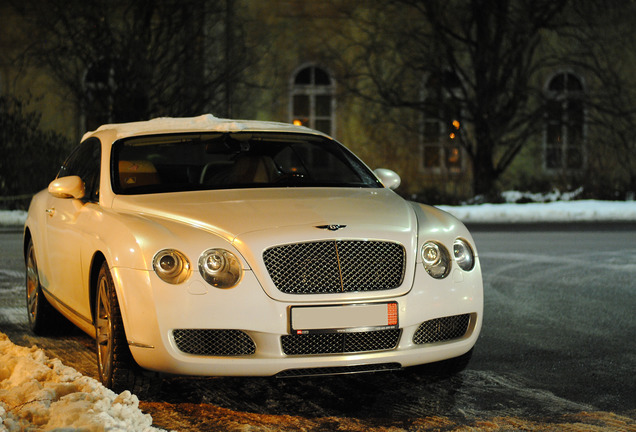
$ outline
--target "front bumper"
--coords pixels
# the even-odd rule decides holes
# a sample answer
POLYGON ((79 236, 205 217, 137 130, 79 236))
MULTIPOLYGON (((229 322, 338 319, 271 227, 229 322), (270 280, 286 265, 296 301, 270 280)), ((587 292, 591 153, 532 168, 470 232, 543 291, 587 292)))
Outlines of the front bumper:
MULTIPOLYGON (((163 284, 152 272, 118 268, 113 269, 125 327, 132 354, 139 365, 150 370, 171 374, 205 376, 270 376, 304 370, 329 368, 336 371, 340 368, 371 369, 375 366, 409 367, 457 357, 469 351, 474 345, 479 335, 482 323, 483 301, 483 288, 478 261, 475 269, 467 273, 457 269, 444 280, 434 280, 423 271, 416 271, 412 289, 400 296, 392 297, 388 291, 384 297, 365 298, 364 292, 356 299, 321 301, 321 295, 313 296, 316 300, 312 305, 355 304, 397 301, 399 329, 397 343, 389 348, 356 349, 352 352, 286 355, 281 338, 291 334, 289 313, 295 303, 274 300, 266 294, 251 271, 246 271, 240 286, 227 290, 216 289, 196 280, 182 285, 163 284), (243 335, 254 345, 246 351, 208 354, 204 352, 194 354, 184 352, 175 339, 175 330, 211 330, 243 335), (446 340, 427 342, 415 336, 423 323, 444 325, 445 317, 469 316, 466 330, 446 340)), ((306 294, 302 299, 302 305, 308 305, 306 294)))

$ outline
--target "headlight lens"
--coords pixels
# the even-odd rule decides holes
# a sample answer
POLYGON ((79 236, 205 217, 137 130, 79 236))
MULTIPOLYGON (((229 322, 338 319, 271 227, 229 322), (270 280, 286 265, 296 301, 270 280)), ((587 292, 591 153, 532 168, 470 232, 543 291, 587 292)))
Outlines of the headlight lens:
POLYGON ((236 286, 241 278, 242 270, 240 263, 236 256, 231 252, 224 249, 209 249, 202 254, 198 260, 199 271, 202 277, 211 285, 218 288, 230 288, 236 286))
POLYGON ((474 254, 472 249, 470 245, 465 240, 461 239, 457 239, 454 243, 453 248, 453 252, 454 258, 460 268, 465 271, 469 271, 473 269, 475 262, 474 254))
POLYGON ((153 259, 153 267, 156 274, 164 281, 173 284, 179 284, 187 280, 191 273, 191 265, 185 255, 178 251, 173 249, 165 249, 158 252, 153 259))
POLYGON ((450 257, 446 248, 442 245, 435 242, 429 241, 422 246, 421 253, 425 269, 430 276, 439 279, 446 277, 450 270, 450 257))

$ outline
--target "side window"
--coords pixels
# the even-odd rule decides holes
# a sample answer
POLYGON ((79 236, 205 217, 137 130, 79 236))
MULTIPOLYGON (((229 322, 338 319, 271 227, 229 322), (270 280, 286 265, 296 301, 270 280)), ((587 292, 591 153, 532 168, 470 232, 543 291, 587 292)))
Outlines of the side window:
POLYGON ((58 174, 58 177, 77 175, 84 181, 86 190, 85 201, 90 201, 97 202, 99 198, 99 187, 101 156, 101 142, 96 138, 91 138, 81 143, 71 154, 63 164, 58 174))

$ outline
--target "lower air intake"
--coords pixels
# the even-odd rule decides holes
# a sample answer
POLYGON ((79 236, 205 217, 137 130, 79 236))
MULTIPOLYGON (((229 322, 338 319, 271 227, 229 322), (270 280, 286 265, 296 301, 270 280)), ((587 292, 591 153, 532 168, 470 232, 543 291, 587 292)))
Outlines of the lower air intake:
POLYGON ((413 337, 414 344, 424 344, 440 342, 444 342, 464 337, 468 331, 471 318, 471 314, 458 315, 434 319, 422 323, 418 328, 413 337))
POLYGON ((207 356, 240 356, 255 354, 256 347, 250 336, 244 332, 239 330, 218 329, 178 329, 173 331, 173 337, 178 349, 183 352, 189 354, 207 356))
POLYGON ((353 353, 377 351, 394 349, 398 344, 400 333, 400 329, 391 329, 387 330, 382 330, 362 332, 340 333, 326 333, 291 335, 286 335, 281 337, 282 346, 284 354, 289 355, 308 355, 353 353))

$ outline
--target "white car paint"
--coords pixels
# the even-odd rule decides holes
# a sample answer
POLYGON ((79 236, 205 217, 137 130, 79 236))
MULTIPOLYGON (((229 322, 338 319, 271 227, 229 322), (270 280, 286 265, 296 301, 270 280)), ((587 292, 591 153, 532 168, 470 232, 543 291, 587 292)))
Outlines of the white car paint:
MULTIPOLYGON (((97 138, 102 142, 101 185, 98 204, 56 194, 56 184, 34 196, 25 227, 26 238, 33 238, 39 265, 40 280, 48 300, 83 330, 94 336, 91 296, 96 253, 104 256, 113 277, 126 333, 134 359, 141 367, 160 372, 194 375, 273 375, 289 369, 345 367, 393 362, 405 367, 457 357, 471 350, 481 331, 483 307, 483 287, 478 255, 473 270, 463 271, 454 262, 448 278, 434 279, 425 272, 420 251, 424 242, 434 240, 452 252, 455 239, 465 239, 477 254, 472 237, 462 222, 434 207, 407 202, 388 188, 285 188, 215 190, 139 195, 116 195, 110 184, 111 145, 117 139, 148 134, 215 131, 269 131, 325 135, 302 127, 266 122, 220 120, 209 115, 190 119, 161 119, 121 125, 105 125, 83 138, 97 138), (328 239, 383 240, 400 243, 407 249, 403 283, 395 289, 379 291, 300 295, 283 293, 275 287, 262 260, 263 251, 272 246, 328 239), (397 301, 401 337, 397 347, 387 351, 316 355, 284 355, 279 338, 290 333, 290 311, 293 306, 362 304, 397 301), (185 354, 176 347, 172 334, 173 329, 237 329, 249 334, 256 346, 255 354, 229 357, 185 354), (241 260, 243 274, 237 287, 219 290, 205 282, 195 267, 201 253, 211 248, 226 248, 241 260), (411 338, 423 321, 461 314, 472 314, 470 327, 463 337, 444 342, 416 345, 411 338), (177 249, 187 256, 195 269, 187 282, 175 285, 164 282, 153 271, 152 259, 158 251, 167 248, 177 249), (345 226, 337 231, 315 228, 331 224, 345 226)), ((384 171, 383 176, 394 185, 400 178, 384 171)), ((74 182, 63 177, 57 182, 74 182)))

